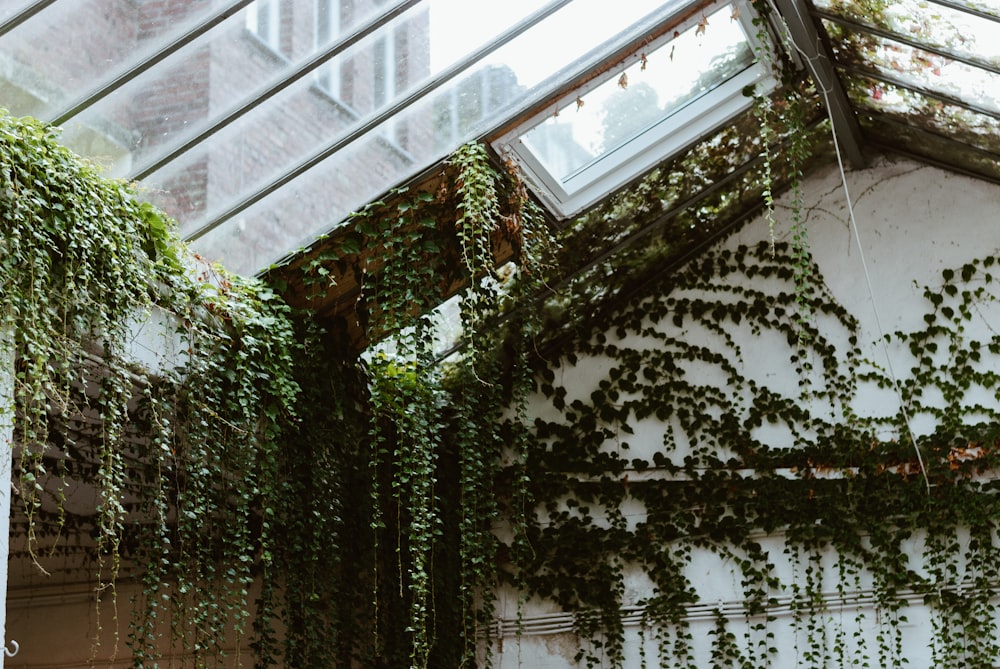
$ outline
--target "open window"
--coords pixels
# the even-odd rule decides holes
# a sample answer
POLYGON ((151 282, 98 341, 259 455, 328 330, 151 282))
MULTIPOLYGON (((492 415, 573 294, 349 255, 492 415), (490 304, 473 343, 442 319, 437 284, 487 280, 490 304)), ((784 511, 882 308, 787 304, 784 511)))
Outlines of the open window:
POLYGON ((557 217, 568 219, 705 134, 716 129, 752 103, 747 90, 757 87, 758 92, 775 86, 767 67, 757 61, 758 44, 750 4, 741 0, 697 16, 633 53, 622 65, 572 91, 523 124, 496 140, 493 145, 501 155, 510 156, 520 165, 530 186, 557 217))

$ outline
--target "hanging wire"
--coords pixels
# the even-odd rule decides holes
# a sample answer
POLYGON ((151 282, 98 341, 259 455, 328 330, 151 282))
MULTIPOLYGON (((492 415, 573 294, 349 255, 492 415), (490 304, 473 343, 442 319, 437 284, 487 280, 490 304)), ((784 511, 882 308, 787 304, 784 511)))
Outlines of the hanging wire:
MULTIPOLYGON (((893 364, 875 295, 868 265, 864 253, 860 229, 855 215, 849 188, 836 126, 831 114, 830 119, 832 137, 852 232, 857 243, 860 262, 862 267, 876 325, 886 362, 887 369, 899 402, 907 435, 912 445, 928 495, 931 487, 918 442, 912 428, 912 422, 899 380, 894 370, 893 364)), ((772 0, 768 0, 774 14, 780 21, 780 25, 784 32, 781 36, 804 60, 816 85, 824 99, 825 108, 830 116, 830 106, 829 91, 817 74, 814 62, 818 57, 811 57, 800 48, 791 37, 789 28, 772 0)), ((792 5, 799 20, 805 23, 808 19, 801 15, 799 2, 792 1, 792 5)))

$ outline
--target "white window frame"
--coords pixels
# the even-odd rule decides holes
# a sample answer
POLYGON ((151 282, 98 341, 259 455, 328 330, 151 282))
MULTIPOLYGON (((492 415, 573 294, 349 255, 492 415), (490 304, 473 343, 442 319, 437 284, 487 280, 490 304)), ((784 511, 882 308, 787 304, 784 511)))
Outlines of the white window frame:
MULTIPOLYGON (((377 41, 373 52, 372 75, 372 113, 377 112, 391 104, 395 100, 398 90, 396 53, 398 37, 394 29, 388 34, 383 36, 377 41), (379 80, 381 76, 381 99, 376 99, 375 94, 379 89, 379 80), (380 66, 377 56, 382 55, 380 66), (385 51, 379 55, 379 49, 385 51)), ((380 128, 385 138, 395 145, 397 141, 397 134, 398 120, 394 115, 381 124, 380 128)))
MULTIPOLYGON (((314 47, 316 51, 326 47, 341 34, 342 29, 341 22, 341 0, 315 0, 314 7, 314 47)), ((338 100, 342 97, 341 92, 341 66, 338 57, 318 68, 315 75, 318 86, 332 97, 338 100)))
POLYGON ((281 35, 280 31, 281 23, 281 0, 256 0, 246 7, 245 16, 245 23, 246 29, 271 50, 277 53, 281 53, 281 35))
POLYGON ((372 110, 376 111, 387 106, 394 100, 398 90, 396 57, 397 37, 394 30, 389 35, 385 35, 376 40, 373 57, 372 98, 372 110), (381 84, 382 100, 377 100, 374 95, 381 87, 377 84, 381 78, 381 84), (382 55, 381 64, 377 65, 378 55, 382 55), (385 52, 378 54, 379 49, 385 52))
MULTIPOLYGON (((590 82, 585 86, 571 91, 527 121, 492 142, 499 155, 512 157, 520 167, 527 183, 552 213, 559 219, 565 219, 577 214, 649 170, 704 134, 722 125, 729 119, 750 107, 753 99, 744 95, 746 87, 756 87, 757 92, 767 92, 778 84, 764 64, 754 63, 718 86, 681 107, 624 144, 600 156, 585 167, 562 180, 552 174, 522 139, 525 134, 551 117, 553 107, 560 110, 615 75, 590 82)), ((758 46, 752 21, 755 15, 747 0, 737 0, 733 3, 739 10, 739 18, 753 50, 758 46)), ((633 55, 638 58, 641 52, 649 52, 669 42, 673 35, 672 31, 633 55)))

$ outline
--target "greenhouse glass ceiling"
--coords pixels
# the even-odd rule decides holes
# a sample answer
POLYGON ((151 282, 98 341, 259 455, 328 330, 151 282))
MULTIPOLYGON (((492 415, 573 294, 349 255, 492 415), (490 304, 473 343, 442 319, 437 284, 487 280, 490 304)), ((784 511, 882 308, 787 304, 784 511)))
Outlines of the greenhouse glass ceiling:
MULTIPOLYGON (((575 219, 649 171, 717 134, 747 112, 745 89, 777 86, 777 78, 758 61, 766 49, 792 57, 800 79, 783 83, 812 88, 846 155, 857 163, 872 149, 902 153, 999 181, 1000 12, 994 2, 950 0, 776 0, 769 2, 542 0, 51 0, 0 0, 0 106, 59 125, 67 145, 102 165, 108 174, 138 180, 146 196, 175 217, 196 251, 241 273, 256 273, 324 233, 340 229, 350 212, 432 169, 463 142, 482 138, 515 160, 553 219, 575 219)), ((752 152, 727 167, 732 175, 755 158, 752 152)), ((618 238, 633 234, 625 221, 618 238)))

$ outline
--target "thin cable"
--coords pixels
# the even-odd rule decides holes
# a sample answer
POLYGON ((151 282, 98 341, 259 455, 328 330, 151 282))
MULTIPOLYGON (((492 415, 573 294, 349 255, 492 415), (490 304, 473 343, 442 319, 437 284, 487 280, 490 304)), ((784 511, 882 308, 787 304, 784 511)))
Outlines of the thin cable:
MULTIPOLYGON (((911 426, 911 420, 898 378, 894 370, 873 287, 869 270, 864 253, 859 227, 855 215, 848 185, 836 127, 830 112, 830 102, 827 88, 821 85, 814 68, 813 60, 787 34, 782 37, 802 56, 824 100, 824 104, 831 123, 831 132, 851 227, 858 247, 858 251, 871 303, 877 329, 885 357, 888 372, 899 401, 906 431, 913 447, 928 494, 931 488, 925 465, 918 443, 911 426)), ((790 30, 774 5, 773 0, 769 1, 775 16, 780 17, 782 26, 786 32, 790 30)), ((798 3, 792 3, 800 21, 806 21, 800 12, 798 3)))
MULTIPOLYGON (((862 242, 858 225, 855 216, 835 128, 831 125, 832 135, 851 225, 858 248, 859 257, 864 273, 866 284, 872 304, 872 308, 886 361, 887 368, 899 401, 907 433, 913 446, 928 493, 930 493, 930 485, 925 466, 917 441, 911 426, 911 420, 898 378, 894 370, 888 346, 875 297, 872 282, 862 246, 862 242)), ((825 100, 826 96, 825 91, 821 90, 825 100)))

